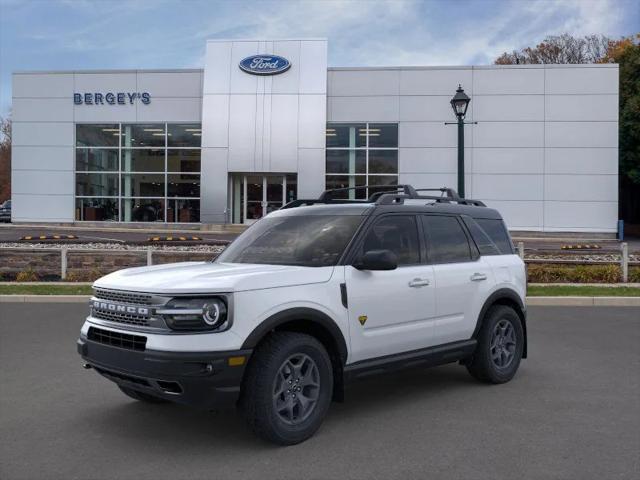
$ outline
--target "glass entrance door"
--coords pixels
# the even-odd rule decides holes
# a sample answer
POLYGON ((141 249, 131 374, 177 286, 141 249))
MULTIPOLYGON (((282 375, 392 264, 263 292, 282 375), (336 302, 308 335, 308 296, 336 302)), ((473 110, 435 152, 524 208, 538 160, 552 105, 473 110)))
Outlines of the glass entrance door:
POLYGON ((264 192, 265 194, 264 183, 264 177, 258 176, 245 176, 246 201, 244 206, 245 212, 244 218, 246 219, 245 223, 251 223, 263 216, 264 192))
POLYGON ((231 223, 239 223, 250 224, 271 212, 280 208, 286 203, 297 198, 297 180, 295 175, 284 175, 270 174, 266 175, 256 174, 233 174, 230 184, 232 189, 230 197, 231 205, 231 223))
POLYGON ((284 205, 285 201, 284 196, 285 187, 284 176, 266 176, 265 179, 266 188, 265 203, 265 208, 264 215, 280 208, 284 205))

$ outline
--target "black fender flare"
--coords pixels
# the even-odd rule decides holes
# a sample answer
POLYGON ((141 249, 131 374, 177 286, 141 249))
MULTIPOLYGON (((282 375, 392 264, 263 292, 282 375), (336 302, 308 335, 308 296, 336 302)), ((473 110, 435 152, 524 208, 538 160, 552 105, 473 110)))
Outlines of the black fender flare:
POLYGON ((524 340, 523 353, 523 358, 527 358, 527 347, 528 343, 527 338, 526 313, 526 307, 518 293, 511 289, 507 288, 501 288, 492 293, 487 299, 479 313, 475 329, 472 335, 472 339, 476 339, 482 326, 486 314, 489 308, 495 304, 504 303, 505 299, 509 303, 517 305, 516 312, 520 318, 523 331, 524 340))
POLYGON ((346 363, 348 353, 347 344, 342 332, 334 320, 325 313, 315 309, 306 307, 297 307, 280 311, 272 315, 260 323, 249 335, 245 340, 241 348, 244 349, 254 349, 262 339, 271 331, 275 330, 277 327, 293 321, 305 321, 313 323, 321 327, 328 332, 332 337, 343 365, 346 363))

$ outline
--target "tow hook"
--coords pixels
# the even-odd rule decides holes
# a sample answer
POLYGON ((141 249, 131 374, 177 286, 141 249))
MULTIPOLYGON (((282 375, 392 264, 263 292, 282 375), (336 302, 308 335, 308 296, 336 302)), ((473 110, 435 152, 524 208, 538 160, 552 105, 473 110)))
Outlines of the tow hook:
POLYGON ((86 363, 85 363, 81 366, 85 369, 90 369, 93 367, 90 364, 86 363))

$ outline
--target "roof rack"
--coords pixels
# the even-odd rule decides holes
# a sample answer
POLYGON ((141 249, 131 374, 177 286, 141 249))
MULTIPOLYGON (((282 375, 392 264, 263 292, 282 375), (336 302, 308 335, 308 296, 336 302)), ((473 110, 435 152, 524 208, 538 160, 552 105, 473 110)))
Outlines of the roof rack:
POLYGON ((455 190, 447 187, 435 188, 424 188, 416 189, 412 186, 408 184, 399 184, 397 185, 367 185, 326 190, 316 199, 300 199, 292 201, 284 205, 281 209, 285 209, 318 204, 359 204, 374 203, 378 205, 382 205, 403 204, 405 200, 431 200, 435 203, 456 203, 461 205, 478 206, 482 207, 486 206, 483 202, 476 200, 461 198, 455 190), (348 192, 352 190, 360 190, 362 189, 371 189, 375 191, 366 199, 357 199, 335 198, 336 194, 348 192), (440 192, 440 195, 422 195, 418 192, 440 192))

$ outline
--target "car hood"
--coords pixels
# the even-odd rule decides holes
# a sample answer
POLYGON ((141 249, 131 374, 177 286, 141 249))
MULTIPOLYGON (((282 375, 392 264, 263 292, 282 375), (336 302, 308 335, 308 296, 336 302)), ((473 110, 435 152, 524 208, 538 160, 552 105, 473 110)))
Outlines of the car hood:
POLYGON ((328 281, 332 275, 333 267, 308 267, 273 265, 217 263, 207 262, 184 262, 178 263, 125 269, 106 275, 95 282, 93 287, 121 290, 162 294, 169 293, 181 294, 188 293, 208 293, 242 291, 292 286, 304 284, 320 283, 328 281))

